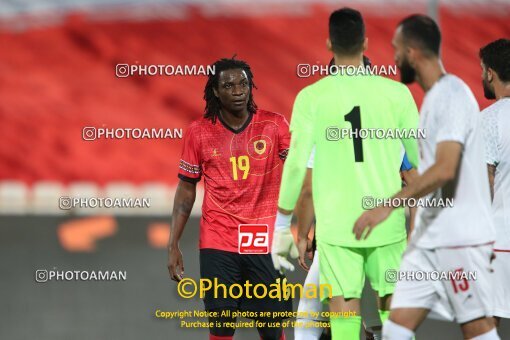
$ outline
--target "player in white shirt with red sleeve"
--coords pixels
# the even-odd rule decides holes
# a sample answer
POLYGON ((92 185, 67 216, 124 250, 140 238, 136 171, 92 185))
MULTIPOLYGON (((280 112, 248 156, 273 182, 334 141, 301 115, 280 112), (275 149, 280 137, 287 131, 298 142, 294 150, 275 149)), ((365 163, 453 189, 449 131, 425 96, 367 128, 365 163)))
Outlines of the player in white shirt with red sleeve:
MULTIPOLYGON (((499 340, 493 317, 493 286, 494 276, 491 264, 495 234, 492 218, 487 167, 485 163, 484 146, 478 105, 470 89, 460 78, 446 73, 439 56, 441 36, 438 26, 431 18, 423 15, 413 15, 406 18, 399 24, 393 40, 396 63, 401 72, 401 82, 408 83, 417 82, 426 93, 420 112, 420 128, 426 132, 426 138, 420 140, 419 176, 409 185, 393 196, 396 202, 411 198, 418 199, 424 197, 425 202, 436 199, 437 206, 419 206, 415 223, 415 229, 401 263, 397 284, 392 299, 389 319, 383 326, 383 340, 411 340, 416 330, 429 313, 456 321, 460 326, 465 339, 486 340, 499 340), (453 207, 445 206, 448 198, 453 199, 453 207), (437 277, 434 273, 446 275, 447 279, 437 277), (470 273, 476 273, 475 280, 470 273)), ((394 206, 381 206, 363 214, 356 222, 353 230, 357 238, 369 237, 371 230, 393 213, 394 206)))
POLYGON ((480 55, 483 72, 483 85, 485 97, 489 99, 497 99, 495 103, 482 111, 483 126, 486 150, 486 160, 489 172, 489 179, 493 201, 492 207, 496 234, 495 250, 496 257, 493 263, 495 274, 495 308, 494 315, 498 318, 510 318, 510 186, 510 44, 510 39, 499 39, 480 49, 480 55))

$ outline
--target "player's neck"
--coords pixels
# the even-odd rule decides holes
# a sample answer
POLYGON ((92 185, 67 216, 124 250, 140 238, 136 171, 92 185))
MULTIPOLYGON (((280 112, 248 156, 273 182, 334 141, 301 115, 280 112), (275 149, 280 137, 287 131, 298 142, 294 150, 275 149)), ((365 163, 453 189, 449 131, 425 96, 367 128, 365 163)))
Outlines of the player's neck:
POLYGON ((445 70, 440 59, 436 58, 431 58, 423 61, 418 67, 416 74, 416 81, 425 92, 429 91, 433 86, 440 78, 446 74, 445 70))
POLYGON ((250 115, 247 109, 242 111, 234 112, 227 111, 223 109, 221 109, 220 113, 219 113, 224 124, 228 125, 232 129, 236 130, 242 127, 246 122, 250 115))
POLYGON ((362 55, 350 56, 341 56, 334 54, 335 65, 342 66, 353 66, 357 67, 361 65, 363 65, 363 57, 362 55))
POLYGON ((498 100, 504 98, 510 98, 510 83, 506 84, 502 83, 498 83, 500 84, 495 85, 494 91, 496 96, 497 101, 498 100))

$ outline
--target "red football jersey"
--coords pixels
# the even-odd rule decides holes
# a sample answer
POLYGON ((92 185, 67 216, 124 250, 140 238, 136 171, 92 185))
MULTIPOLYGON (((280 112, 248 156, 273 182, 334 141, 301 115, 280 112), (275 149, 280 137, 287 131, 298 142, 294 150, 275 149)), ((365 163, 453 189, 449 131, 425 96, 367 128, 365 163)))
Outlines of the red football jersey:
POLYGON ((283 115, 258 109, 255 114, 251 114, 244 125, 238 130, 231 129, 219 116, 214 125, 210 119, 201 118, 193 122, 186 132, 184 139, 184 146, 179 168, 179 178, 186 181, 197 182, 204 176, 205 191, 200 226, 200 248, 209 248, 234 252, 238 252, 238 228, 240 224, 269 224, 269 245, 271 245, 283 165, 289 149, 290 136, 288 123, 283 115))

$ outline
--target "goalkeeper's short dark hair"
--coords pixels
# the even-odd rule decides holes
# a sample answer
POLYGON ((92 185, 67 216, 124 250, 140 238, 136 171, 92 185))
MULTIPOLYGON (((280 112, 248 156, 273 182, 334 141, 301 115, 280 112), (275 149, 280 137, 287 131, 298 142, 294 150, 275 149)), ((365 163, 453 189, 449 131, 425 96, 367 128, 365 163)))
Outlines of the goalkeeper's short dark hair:
POLYGON ((359 11, 346 7, 335 11, 330 15, 329 22, 329 36, 331 43, 333 52, 340 55, 352 56, 362 52, 364 40, 365 40, 365 25, 361 14, 359 11))

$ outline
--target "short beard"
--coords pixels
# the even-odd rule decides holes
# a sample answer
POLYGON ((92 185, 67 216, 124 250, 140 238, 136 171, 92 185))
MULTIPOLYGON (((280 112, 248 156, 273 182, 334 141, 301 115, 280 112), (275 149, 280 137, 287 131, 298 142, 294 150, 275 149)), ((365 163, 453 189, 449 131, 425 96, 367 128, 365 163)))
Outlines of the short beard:
POLYGON ((483 78, 482 81, 482 82, 484 93, 485 98, 491 100, 496 99, 496 96, 494 90, 490 88, 490 85, 487 79, 483 78))
POLYGON ((406 84, 410 84, 414 82, 416 77, 416 72, 409 63, 407 59, 404 59, 400 67, 401 81, 402 83, 406 84))

